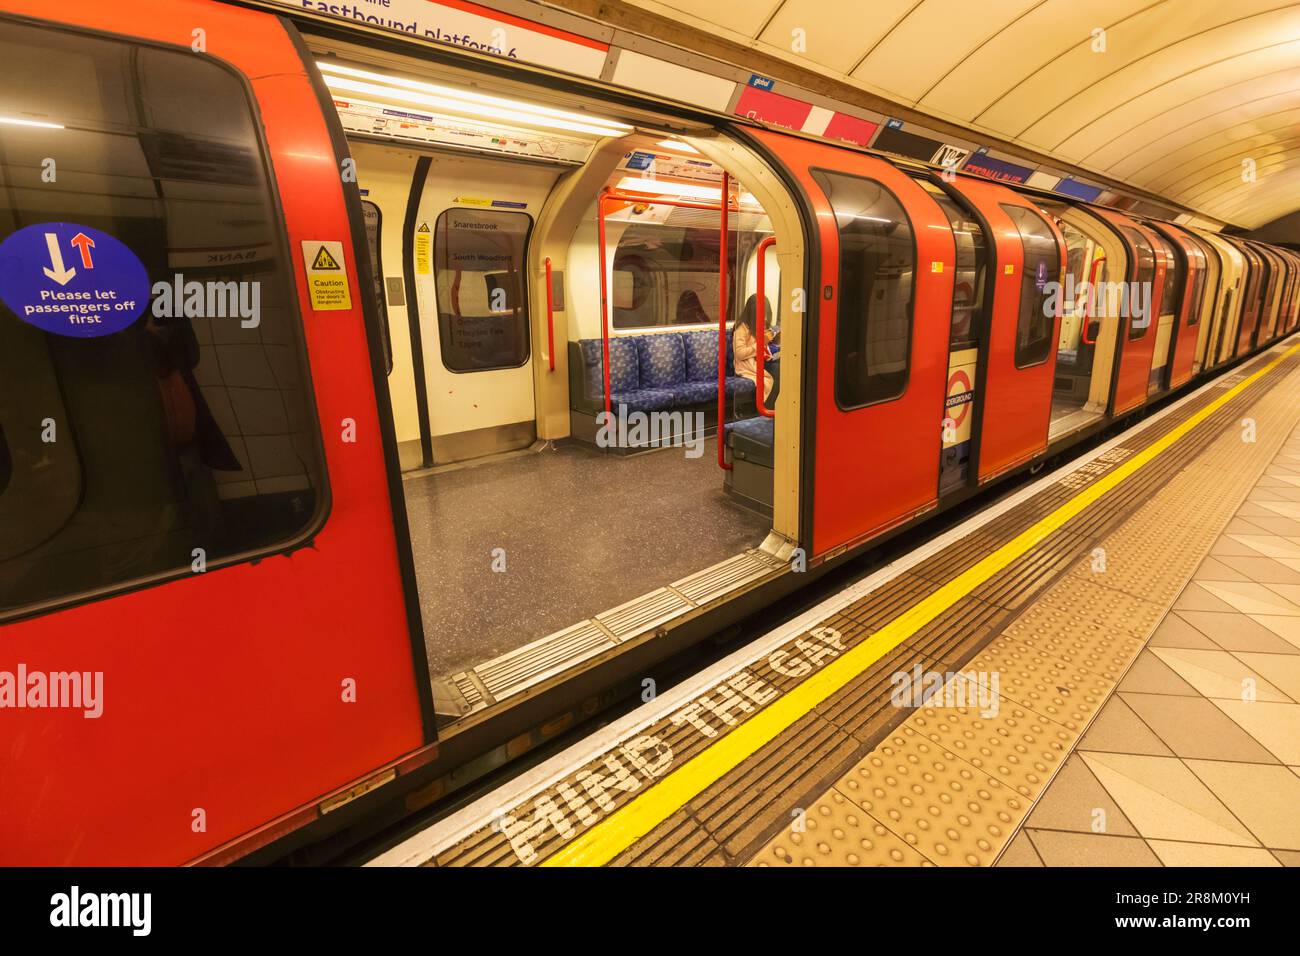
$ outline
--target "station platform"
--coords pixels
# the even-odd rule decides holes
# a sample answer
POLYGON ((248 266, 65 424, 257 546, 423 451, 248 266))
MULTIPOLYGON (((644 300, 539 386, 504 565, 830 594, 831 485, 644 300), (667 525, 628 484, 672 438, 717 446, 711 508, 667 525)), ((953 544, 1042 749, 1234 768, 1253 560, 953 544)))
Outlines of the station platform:
POLYGON ((1046 475, 501 787, 379 855, 370 865, 615 865, 834 866, 1300 865, 1300 576, 1300 348, 1294 338, 1250 360, 1051 474, 1046 475))

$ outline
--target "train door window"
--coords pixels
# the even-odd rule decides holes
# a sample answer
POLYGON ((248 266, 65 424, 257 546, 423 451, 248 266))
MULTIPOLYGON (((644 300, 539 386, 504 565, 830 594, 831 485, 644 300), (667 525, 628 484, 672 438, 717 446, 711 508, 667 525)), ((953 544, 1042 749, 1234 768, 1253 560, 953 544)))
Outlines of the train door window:
POLYGON ((1004 203, 1000 206, 1012 220, 1019 234, 1024 254, 1019 315, 1016 339, 1015 364, 1018 369, 1042 363, 1050 354, 1055 323, 1055 315, 1049 305, 1051 297, 1049 284, 1059 280, 1061 267, 1059 248, 1051 228, 1041 216, 1026 207, 1004 203))
MULTIPOLYGON (((292 545, 315 527, 325 499, 324 472, 291 266, 255 113, 243 78, 217 60, 189 51, 5 20, 0 36, 0 82, 7 114, 34 121, 5 127, 0 165, 0 242, 27 228, 40 249, 62 249, 63 267, 48 253, 66 292, 91 295, 143 266, 139 288, 149 290, 142 313, 124 326, 114 322, 90 335, 62 332, 9 311, 19 287, 7 266, 0 281, 0 432, 7 479, 0 488, 0 616, 203 569, 292 545), (75 250, 60 241, 76 229, 99 241, 75 250), (57 182, 42 178, 42 157, 57 157, 57 182)), ((25 283, 43 283, 39 265, 25 283)))
POLYGON ((1156 232, 1156 238, 1163 252, 1167 266, 1160 301, 1159 310, 1161 315, 1176 314, 1181 304, 1181 296, 1186 275, 1186 268, 1183 258, 1163 236, 1156 232))
POLYGON ((954 273, 953 301, 950 332, 950 350, 977 348, 983 321, 984 294, 987 258, 983 227, 951 197, 935 184, 925 179, 916 180, 940 207, 950 224, 953 233, 956 259, 954 273))
MULTIPOLYGON (((1120 230, 1128 241, 1135 253, 1135 280, 1141 290, 1153 290, 1156 265, 1154 250, 1143 234, 1134 228, 1127 226, 1120 226, 1120 230)), ((1131 318, 1129 332, 1129 340, 1136 340, 1142 338, 1150 327, 1152 319, 1150 306, 1140 311, 1133 307, 1132 296, 1128 308, 1131 318)), ((1146 297, 1138 296, 1139 300, 1146 297)))
POLYGON ((361 204, 372 275, 375 288, 374 292, 387 374, 391 375, 394 365, 384 286, 381 251, 382 215, 379 206, 374 202, 363 200, 361 204))
POLYGON ((525 273, 525 253, 533 219, 525 213, 453 208, 442 211, 435 224, 435 279, 442 361, 451 372, 470 372, 519 367, 529 360, 530 348, 529 319, 525 273))
POLYGON ((1208 270, 1205 254, 1198 245, 1193 245, 1188 252, 1189 260, 1196 268, 1190 291, 1191 299, 1189 305, 1187 323, 1190 328, 1199 325, 1203 304, 1203 299, 1208 270))
POLYGON ((824 192, 836 218, 840 245, 838 287, 835 388, 837 401, 842 408, 856 408, 901 397, 908 381, 915 274, 915 243, 911 225, 899 201, 878 181, 815 169, 811 174, 824 192))

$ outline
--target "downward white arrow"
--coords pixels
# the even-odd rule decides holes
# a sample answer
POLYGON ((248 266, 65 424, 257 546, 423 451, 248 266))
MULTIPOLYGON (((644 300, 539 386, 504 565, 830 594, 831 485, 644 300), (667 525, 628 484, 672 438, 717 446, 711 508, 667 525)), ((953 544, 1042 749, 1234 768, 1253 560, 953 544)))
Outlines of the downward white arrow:
POLYGON ((61 285, 66 285, 76 274, 76 268, 65 268, 59 244, 57 235, 53 233, 44 233, 53 268, 46 267, 42 270, 46 276, 61 285))

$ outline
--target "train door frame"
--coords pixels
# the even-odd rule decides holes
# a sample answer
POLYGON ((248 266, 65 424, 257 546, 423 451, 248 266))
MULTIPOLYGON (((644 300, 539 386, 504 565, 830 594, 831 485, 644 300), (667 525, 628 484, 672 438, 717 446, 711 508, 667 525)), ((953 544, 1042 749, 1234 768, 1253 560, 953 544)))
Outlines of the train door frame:
POLYGON ((950 312, 954 253, 948 218, 908 174, 879 156, 760 129, 750 133, 781 163, 806 205, 814 232, 808 244, 809 278, 816 281, 815 291, 808 289, 805 418, 812 425, 804 434, 803 540, 814 562, 838 556, 862 542, 888 532, 937 507, 939 457, 931 440, 942 422, 948 336, 917 334, 929 326, 947 328, 950 312), (878 184, 907 218, 912 237, 913 277, 910 302, 907 382, 898 396, 844 408, 837 397, 837 339, 840 290, 840 237, 833 205, 814 175, 817 171, 878 184), (903 464, 882 477, 876 454, 882 435, 908 435, 911 444, 895 452, 903 464))
POLYGON ((1182 258, 1184 280, 1170 343, 1170 350, 1161 392, 1178 387, 1190 379, 1193 373, 1197 341, 1203 318, 1204 285, 1208 278, 1205 254, 1186 232, 1170 223, 1152 222, 1153 228, 1167 239, 1177 256, 1182 258), (1198 279, 1202 278, 1200 296, 1195 295, 1198 279), (1188 324, 1194 314, 1196 318, 1195 324, 1188 324), (1202 258, 1196 259, 1190 252, 1194 252, 1202 258))
POLYGON ((1061 282, 1069 253, 1057 224, 1027 197, 993 181, 963 176, 947 184, 946 191, 977 217, 986 235, 988 264, 977 374, 978 386, 972 424, 971 483, 975 488, 1045 452, 1049 442, 1054 375, 1062 316, 1059 307, 1053 319, 1046 357, 1022 367, 1016 357, 1024 274, 1024 246, 1018 230, 1005 207, 1008 203, 1025 209, 1045 224, 1057 242, 1058 274, 1044 277, 1043 282, 1061 282), (1017 434, 1005 427, 1014 416, 1003 414, 1013 408, 1022 411, 1025 424, 1017 434), (997 460, 989 461, 991 443, 997 460), (991 417, 998 431, 988 429, 991 417))
POLYGON ((1117 344, 1118 359, 1115 363, 1110 405, 1112 417, 1118 418, 1141 407, 1148 399, 1147 387, 1157 338, 1156 330, 1166 267, 1157 245, 1153 240, 1148 227, 1118 211, 1093 205, 1089 209, 1109 224, 1125 247, 1128 259, 1125 280, 1130 290, 1138 280, 1139 265, 1137 251, 1124 229, 1132 229, 1150 245, 1154 259, 1154 270, 1146 329, 1140 337, 1132 338, 1133 311, 1130 307, 1122 318, 1117 344), (1140 348, 1135 348, 1134 343, 1141 343, 1140 348))

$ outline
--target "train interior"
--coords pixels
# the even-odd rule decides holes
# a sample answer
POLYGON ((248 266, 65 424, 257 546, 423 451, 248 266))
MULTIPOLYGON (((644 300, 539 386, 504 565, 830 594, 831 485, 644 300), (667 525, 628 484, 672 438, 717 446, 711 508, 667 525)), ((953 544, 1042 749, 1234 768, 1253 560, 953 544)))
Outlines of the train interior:
POLYGON ((317 59, 343 122, 361 191, 389 366, 388 378, 429 662, 440 719, 463 719, 771 572, 794 517, 785 476, 795 475, 792 441, 774 441, 793 391, 781 388, 782 333, 798 342, 797 318, 782 308, 780 271, 801 274, 802 239, 790 203, 774 173, 744 147, 679 122, 577 97, 546 99, 546 90, 431 73, 428 64, 322 43, 317 59), (766 340, 763 415, 757 401, 757 343, 766 340))

